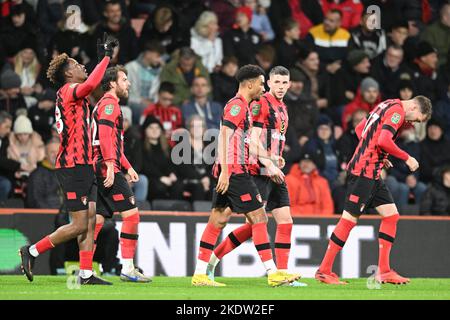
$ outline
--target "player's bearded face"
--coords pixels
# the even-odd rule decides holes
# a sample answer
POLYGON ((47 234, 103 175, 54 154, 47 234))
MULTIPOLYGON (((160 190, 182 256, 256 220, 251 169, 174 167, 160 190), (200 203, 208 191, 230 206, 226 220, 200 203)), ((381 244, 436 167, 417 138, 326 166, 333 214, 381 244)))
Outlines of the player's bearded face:
POLYGON ((129 89, 130 83, 127 78, 125 74, 126 73, 120 72, 118 78, 116 90, 116 93, 119 98, 127 98, 129 94, 129 89))

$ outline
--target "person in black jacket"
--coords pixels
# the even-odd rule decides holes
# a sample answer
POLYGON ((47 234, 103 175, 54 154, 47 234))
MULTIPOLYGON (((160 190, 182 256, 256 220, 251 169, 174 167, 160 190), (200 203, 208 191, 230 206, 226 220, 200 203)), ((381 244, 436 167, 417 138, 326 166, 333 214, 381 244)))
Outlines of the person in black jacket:
POLYGON ((154 116, 148 116, 145 120, 142 126, 142 130, 144 139, 143 158, 143 168, 142 172, 147 176, 149 183, 148 200, 161 199, 182 199, 183 188, 183 184, 176 175, 176 169, 171 160, 169 146, 165 137, 161 123, 154 116))
POLYGON ((28 110, 28 116, 32 123, 33 129, 42 137, 43 141, 47 141, 52 137, 51 131, 51 127, 55 121, 55 111, 56 91, 48 87, 39 97, 39 102, 28 110))
POLYGON ((233 98, 238 88, 238 83, 235 78, 238 68, 238 60, 234 56, 230 57, 225 57, 222 62, 222 66, 220 71, 211 75, 211 80, 213 87, 213 94, 214 100, 224 105, 232 98, 233 98))
POLYGON ((420 172, 420 180, 426 183, 431 182, 433 178, 433 169, 450 163, 450 141, 446 139, 443 133, 444 131, 444 126, 439 118, 433 118, 428 121, 426 138, 420 142, 421 165, 420 172))
POLYGON ((446 166, 440 170, 436 170, 433 183, 427 190, 424 195, 420 207, 420 215, 450 215, 450 167, 446 166))
POLYGON ((5 111, 12 115, 14 119, 18 116, 17 112, 22 109, 22 110, 26 110, 26 103, 24 98, 20 91, 21 81, 20 77, 16 74, 13 70, 7 69, 0 76, 0 111, 5 111))
POLYGON ((44 160, 39 163, 37 169, 32 172, 29 177, 27 182, 26 199, 26 206, 30 208, 46 208, 57 209, 61 207, 63 198, 58 180, 55 173, 55 163, 59 147, 59 140, 54 138, 49 140, 45 147, 46 149, 46 154, 44 160))

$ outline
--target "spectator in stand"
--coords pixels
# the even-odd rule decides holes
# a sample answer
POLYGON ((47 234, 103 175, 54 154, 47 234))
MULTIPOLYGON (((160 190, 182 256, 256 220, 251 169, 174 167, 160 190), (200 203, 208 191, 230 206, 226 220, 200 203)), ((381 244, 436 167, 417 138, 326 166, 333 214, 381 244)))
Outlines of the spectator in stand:
POLYGON ((358 27, 361 20, 364 8, 362 3, 360 1, 350 0, 322 0, 322 9, 325 16, 329 11, 334 9, 342 12, 342 27, 348 30, 358 27))
POLYGON ((311 95, 304 90, 304 84, 307 80, 305 74, 296 69, 292 69, 290 72, 291 85, 286 94, 284 101, 288 109, 289 121, 288 131, 294 131, 297 140, 300 146, 303 146, 314 133, 319 117, 319 110, 316 103, 316 99, 312 98, 311 95))
POLYGON ((421 163, 420 180, 427 184, 433 180, 433 170, 439 167, 450 163, 450 141, 445 138, 444 133, 444 126, 440 119, 432 118, 427 122, 427 136, 420 144, 421 163))
MULTIPOLYGON (((135 194, 136 201, 142 202, 147 199, 149 185, 147 177, 142 173, 143 167, 143 163, 142 138, 140 128, 136 126, 133 126, 132 115, 132 111, 130 107, 126 106, 121 106, 123 118, 123 124, 124 134, 123 138, 124 144, 124 154, 139 176, 139 181, 131 185, 135 194)), ((128 181, 130 180, 128 175, 125 171, 124 174, 128 181)))
POLYGON ((256 64, 262 68, 266 74, 270 74, 269 73, 273 66, 275 62, 276 55, 275 50, 271 44, 266 43, 261 45, 258 49, 255 57, 256 59, 256 64))
POLYGON ((189 47, 182 47, 175 53, 171 62, 165 65, 161 73, 160 78, 160 82, 169 82, 173 84, 175 88, 174 98, 173 102, 177 107, 188 101, 191 97, 191 87, 193 79, 197 76, 203 76, 208 79, 209 84, 210 83, 210 79, 208 71, 204 66, 193 50, 189 47))
POLYGON ((432 100, 434 103, 438 97, 437 69, 438 67, 438 57, 436 49, 432 47, 429 43, 423 41, 418 43, 416 50, 416 57, 410 67, 412 70, 413 79, 412 79, 415 84, 417 90, 417 94, 426 96, 432 100))
POLYGON ((369 113, 373 110, 378 103, 381 102, 381 97, 378 82, 371 77, 367 77, 362 81, 359 89, 357 92, 355 99, 345 106, 343 111, 342 118, 342 127, 345 132, 348 124, 351 119, 353 113, 357 110, 363 110, 369 113))
POLYGON ((295 66, 294 70, 296 69, 305 76, 305 79, 303 91, 314 99, 316 100, 316 104, 319 109, 324 109, 328 107, 328 77, 320 68, 320 61, 318 53, 313 49, 309 47, 305 47, 299 52, 298 60, 295 66))
POLYGON ((12 189, 12 184, 15 179, 15 176, 19 176, 23 172, 31 172, 34 168, 26 163, 22 163, 18 161, 8 158, 9 141, 9 137, 11 130, 13 117, 5 111, 0 111, 0 202, 1 202, 7 199, 12 189))
POLYGON ((0 111, 5 111, 12 115, 13 115, 14 119, 18 114, 17 114, 19 110, 26 110, 26 103, 24 98, 22 94, 20 93, 21 81, 20 77, 13 71, 7 68, 0 76, 0 111))
MULTIPOLYGON (((142 29, 140 40, 140 44, 141 48, 150 41, 155 41, 160 43, 164 47, 166 52, 170 55, 177 49, 184 46, 189 46, 189 33, 184 32, 180 27, 179 17, 172 6, 168 4, 162 4, 154 10, 153 15, 149 15, 142 29)), ((170 56, 164 56, 166 61, 170 56)))
POLYGON ((408 37, 408 22, 404 20, 401 20, 397 21, 391 26, 390 31, 387 35, 388 36, 387 41, 387 45, 389 46, 393 44, 399 46, 403 48, 404 44, 408 37))
POLYGON ((64 19, 66 9, 64 0, 39 0, 37 7, 37 14, 39 26, 43 35, 45 43, 46 44, 51 40, 58 30, 58 23, 64 19))
MULTIPOLYGON (((400 209, 407 204, 419 204, 423 194, 427 188, 426 185, 418 180, 419 176, 418 172, 412 173, 406 165, 405 162, 391 156, 389 159, 394 166, 388 170, 388 175, 385 180, 387 186, 392 193, 395 203, 400 209)), ((420 146, 418 142, 418 138, 413 126, 400 131, 400 136, 396 143, 400 149, 404 150, 421 164, 420 146)))
POLYGON ((445 97, 439 101, 437 103, 434 108, 433 112, 434 116, 442 121, 444 128, 444 134, 446 138, 450 141, 450 85, 449 83, 447 93, 445 97))
MULTIPOLYGON (((95 24, 99 22, 104 16, 104 10, 106 3, 111 0, 104 0, 90 1, 80 0, 82 1, 77 1, 77 5, 80 6, 81 11, 82 15, 82 19, 90 26, 95 24)), ((120 3, 123 16, 129 21, 130 16, 129 11, 127 5, 127 0, 119 0, 118 2, 120 3)))
POLYGON ((90 42, 91 46, 89 55, 95 61, 97 49, 96 44, 98 39, 102 39, 104 32, 114 37, 119 40, 120 46, 118 61, 119 64, 124 64, 136 58, 138 54, 138 41, 134 30, 126 19, 126 17, 122 15, 122 11, 120 3, 118 0, 111 0, 105 4, 104 11, 103 12, 105 19, 97 25, 93 31, 90 42))
POLYGON ((444 99, 447 97, 448 93, 448 88, 450 85, 450 49, 447 55, 447 62, 443 65, 440 68, 438 74, 438 95, 439 99, 444 99))
POLYGON ((129 92, 128 103, 135 116, 133 120, 137 123, 139 122, 139 118, 145 108, 157 100, 157 93, 159 86, 159 79, 164 63, 162 56, 164 53, 164 48, 157 42, 148 42, 145 46, 143 51, 139 55, 137 59, 130 62, 124 65, 128 72, 128 78, 131 84, 129 92))
MULTIPOLYGON (((29 20, 22 5, 18 5, 11 8, 9 20, 5 26, 1 28, 0 37, 6 56, 12 58, 21 50, 25 48, 33 48, 37 52, 42 45, 39 31, 29 20)), ((40 28, 44 29, 44 25, 40 24, 40 28)))
POLYGON ((56 92, 50 88, 46 88, 43 92, 39 97, 39 102, 28 110, 28 116, 32 123, 34 130, 42 137, 43 141, 48 141, 51 137, 51 127, 55 121, 55 112, 56 92))
POLYGON ((188 121, 192 116, 197 115, 205 122, 207 129, 213 129, 211 128, 219 129, 221 118, 223 111, 223 107, 218 103, 208 98, 208 94, 210 93, 211 89, 207 79, 204 77, 199 76, 199 77, 194 78, 191 89, 193 97, 188 103, 184 104, 181 108, 183 118, 185 121, 185 126, 188 127, 188 121))
POLYGON ((331 76, 330 81, 333 85, 333 89, 331 92, 330 104, 333 109, 336 109, 335 113, 336 119, 333 118, 337 123, 341 121, 341 114, 343 106, 355 99, 359 87, 362 80, 369 75, 371 64, 367 54, 362 50, 351 50, 348 55, 345 64, 335 74, 331 76))
POLYGON ((37 104, 37 98, 36 96, 42 92, 42 85, 37 82, 39 77, 41 66, 37 59, 35 52, 32 48, 25 48, 20 51, 14 58, 14 70, 16 74, 18 74, 21 79, 21 92, 25 100, 28 109, 29 108, 37 104))
POLYGON ((348 31, 341 27, 342 17, 342 12, 336 9, 330 9, 326 14, 323 23, 320 24, 310 29, 306 40, 314 45, 319 55, 321 63, 326 66, 327 73, 334 74, 341 68, 341 64, 347 55, 347 49, 351 36, 348 31))
POLYGON ((311 27, 320 23, 323 21, 323 13, 318 0, 301 1, 297 0, 278 0, 274 1, 271 1, 270 8, 268 12, 272 25, 278 37, 283 37, 283 32, 281 27, 286 18, 291 18, 295 20, 301 28, 301 32, 300 36, 302 39, 306 37, 311 27))
POLYGON ((336 141, 336 149, 338 150, 342 163, 341 169, 345 169, 347 164, 351 159, 356 149, 359 142, 355 129, 358 124, 368 115, 368 111, 363 109, 356 109, 351 115, 350 122, 349 120, 343 135, 336 141))
POLYGON ((156 118, 162 125, 166 135, 166 139, 171 142, 171 137, 173 132, 184 125, 183 124, 182 114, 180 108, 174 105, 173 104, 174 97, 175 91, 174 85, 168 82, 162 82, 159 89, 158 94, 158 100, 155 104, 150 104, 143 112, 139 123, 143 123, 147 117, 152 116, 156 118))
POLYGON ((219 26, 216 14, 210 11, 205 11, 199 17, 195 25, 191 30, 191 47, 197 55, 201 57, 203 65, 207 68, 209 73, 211 73, 219 70, 222 63, 223 55, 222 39, 218 35, 219 26))
POLYGON ((271 23, 267 15, 266 9, 261 4, 259 0, 245 0, 244 5, 251 8, 252 12, 251 27, 254 30, 260 35, 263 42, 266 42, 274 40, 275 36, 271 23))
POLYGON ((288 188, 291 205, 291 211, 293 216, 298 216, 304 214, 323 215, 335 213, 330 188, 328 182, 325 178, 321 177, 317 169, 313 155, 307 153, 303 153, 300 162, 292 167, 285 180, 288 188))
POLYGON ((143 161, 143 173, 147 176, 149 183, 148 200, 161 199, 182 199, 183 187, 183 183, 179 181, 175 173, 176 169, 171 159, 169 146, 165 137, 161 123, 154 117, 147 117, 142 127, 144 140, 143 161))
POLYGON ((58 180, 55 173, 55 163, 59 148, 59 139, 50 139, 45 146, 45 157, 38 165, 37 169, 32 172, 29 177, 27 182, 26 205, 29 208, 42 208, 59 209, 62 203, 63 197, 58 180))
POLYGON ((220 34, 224 34, 231 29, 235 21, 235 13, 238 7, 240 7, 242 4, 241 0, 216 0, 212 1, 209 1, 209 5, 211 10, 217 14, 220 30, 220 34))
POLYGON ((284 21, 282 26, 283 36, 276 42, 276 46, 277 64, 282 65, 289 69, 294 67, 301 48, 300 35, 300 27, 296 21, 290 18, 284 21))
MULTIPOLYGON (((189 131, 190 156, 188 156, 189 162, 184 164, 184 162, 177 166, 178 178, 183 181, 185 193, 188 193, 190 201, 206 200, 211 198, 211 179, 210 174, 211 170, 211 166, 207 164, 203 156, 206 145, 203 139, 206 126, 204 119, 197 115, 193 115, 188 120, 186 126, 189 131)), ((187 151, 184 147, 180 156, 184 158, 184 151, 187 151)))
POLYGON ((426 191, 422 199, 420 207, 420 215, 450 215, 450 167, 446 166, 440 170, 437 170, 434 176, 434 179, 431 185, 426 191))
POLYGON ((365 13, 360 21, 360 25, 351 31, 351 39, 349 43, 349 49, 361 49, 365 51, 371 60, 382 54, 386 49, 386 37, 385 33, 383 29, 378 29, 371 25, 371 21, 376 15, 372 13, 365 13))
POLYGON ((24 115, 19 115, 14 122, 13 131, 9 136, 9 146, 7 152, 8 158, 24 164, 34 169, 36 168, 38 162, 42 161, 45 155, 44 145, 39 134, 33 131, 31 121, 24 115))
POLYGON ((380 85, 383 98, 398 98, 398 87, 401 80, 406 78, 410 78, 409 70, 402 64, 404 55, 403 48, 397 45, 390 44, 384 54, 376 58, 373 62, 371 68, 371 75, 380 85))
POLYGON ((235 78, 238 68, 238 60, 234 57, 225 57, 220 71, 211 75, 211 80, 213 87, 213 94, 214 100, 218 102, 223 105, 234 96, 238 88, 238 83, 235 78))
POLYGON ((316 165, 319 170, 320 175, 328 180, 329 186, 333 189, 336 178, 337 179, 340 166, 340 161, 336 146, 336 142, 333 136, 334 130, 333 124, 328 116, 322 115, 319 119, 317 128, 315 134, 304 146, 304 152, 312 155, 315 160, 316 165))
POLYGON ((248 64, 256 64, 256 60, 255 57, 262 40, 259 34, 251 28, 252 10, 248 7, 243 6, 236 11, 235 18, 235 24, 232 29, 223 35, 224 55, 227 56, 236 56, 241 66, 248 64))
POLYGON ((425 29, 421 35, 421 40, 428 42, 432 47, 436 48, 438 56, 439 65, 444 65, 447 61, 447 54, 450 48, 450 3, 445 3, 442 7, 440 11, 440 19, 427 27, 425 29))

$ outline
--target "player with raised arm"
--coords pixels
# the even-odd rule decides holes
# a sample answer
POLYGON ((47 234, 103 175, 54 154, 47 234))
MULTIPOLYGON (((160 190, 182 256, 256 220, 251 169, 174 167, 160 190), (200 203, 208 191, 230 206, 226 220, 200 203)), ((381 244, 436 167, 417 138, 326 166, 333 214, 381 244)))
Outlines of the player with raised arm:
MULTIPOLYGON (((283 102, 283 98, 290 86, 290 75, 289 70, 282 66, 277 66, 270 70, 268 84, 270 91, 262 95, 259 101, 253 101, 251 105, 253 124, 251 135, 251 148, 256 149, 252 154, 260 154, 261 149, 266 151, 275 159, 280 160, 275 162, 263 157, 253 160, 249 167, 251 175, 261 195, 266 210, 271 211, 277 223, 275 242, 275 255, 277 268, 287 272, 291 243, 291 235, 293 222, 290 211, 290 204, 288 192, 283 174, 280 169, 285 165, 282 156, 286 140, 285 135, 288 125, 288 117, 287 108, 283 102)), ((214 269, 224 256, 252 237, 252 226, 246 223, 230 233, 226 239, 214 249, 210 259, 207 272, 211 279, 214 279, 214 269)), ((306 284, 295 281, 288 284, 292 286, 306 286, 306 284)))
POLYGON ((344 246, 351 231, 356 224, 360 215, 370 208, 375 208, 382 218, 379 230, 379 253, 378 270, 375 277, 376 281, 383 283, 402 284, 409 283, 409 279, 401 276, 390 267, 390 251, 396 236, 397 223, 399 219, 399 214, 391 194, 380 177, 381 169, 392 167, 391 163, 388 159, 389 154, 404 161, 412 172, 416 171, 419 166, 418 161, 399 148, 394 141, 403 127, 411 126, 412 122, 425 122, 431 117, 432 107, 430 100, 423 96, 417 96, 413 99, 401 101, 397 99, 386 100, 377 105, 367 118, 359 123, 355 130, 359 139, 359 143, 352 158, 347 166, 347 190, 344 211, 330 238, 328 247, 322 262, 315 276, 318 281, 329 284, 344 284, 332 270, 333 263, 337 254, 344 246))
POLYGON ((252 127, 252 119, 249 101, 260 98, 264 91, 264 72, 260 67, 253 65, 246 65, 239 69, 236 78, 239 83, 239 89, 237 95, 228 102, 224 109, 219 135, 218 150, 218 157, 213 169, 213 173, 217 180, 215 189, 213 191, 212 211, 207 225, 201 238, 196 268, 192 280, 192 286, 224 286, 224 284, 209 279, 207 275, 207 268, 210 257, 221 231, 227 223, 232 212, 244 214, 251 225, 252 239, 268 274, 268 285, 277 286, 296 280, 299 276, 291 275, 286 272, 277 270, 273 259, 267 231, 267 216, 263 207, 262 199, 257 187, 249 173, 249 154, 250 134, 252 127))
POLYGON ((118 100, 128 98, 130 83, 127 78, 127 70, 121 66, 116 66, 107 69, 102 81, 102 88, 105 93, 94 109, 92 117, 92 141, 94 156, 93 162, 97 180, 98 191, 97 210, 97 225, 102 225, 105 218, 111 218, 114 212, 119 212, 123 219, 120 236, 120 246, 123 266, 120 277, 121 281, 142 282, 151 282, 151 279, 143 275, 134 265, 133 261, 136 249, 138 237, 139 213, 137 208, 134 194, 129 185, 127 180, 122 172, 124 168, 130 177, 131 182, 137 182, 140 178, 132 167, 124 154, 123 141, 123 116, 118 100))
POLYGON ((63 192, 65 205, 70 214, 71 222, 59 228, 36 243, 30 246, 23 246, 19 251, 22 262, 21 268, 29 281, 33 281, 33 265, 36 257, 62 243, 77 237, 79 247, 80 263, 79 283, 84 284, 112 284, 95 276, 92 270, 93 238, 95 223, 95 205, 96 197, 95 176, 92 166, 92 150, 90 130, 90 113, 88 97, 91 93, 100 83, 111 58, 114 47, 118 45, 117 40, 105 35, 102 43, 98 43, 101 52, 99 58, 103 58, 88 78, 85 67, 64 53, 53 58, 47 71, 47 76, 51 82, 61 86, 57 93, 55 113, 56 126, 60 139, 60 146, 55 165, 57 177, 63 192))

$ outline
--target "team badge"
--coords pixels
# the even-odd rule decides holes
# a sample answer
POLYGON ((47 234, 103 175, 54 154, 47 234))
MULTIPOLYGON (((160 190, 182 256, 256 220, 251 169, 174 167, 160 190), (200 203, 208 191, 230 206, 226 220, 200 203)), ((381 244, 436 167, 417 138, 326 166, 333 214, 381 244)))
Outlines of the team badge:
POLYGON ((254 104, 252 110, 252 114, 255 116, 257 116, 260 112, 261 105, 259 104, 254 104))
POLYGON ((82 198, 81 196, 81 201, 83 204, 84 205, 88 204, 87 203, 87 196, 83 196, 82 198))
POLYGON ((105 114, 110 115, 113 113, 114 109, 114 105, 112 104, 108 104, 105 108, 105 114))
POLYGON ((257 193, 256 198, 261 204, 263 202, 262 199, 261 195, 259 193, 258 195, 257 193))
POLYGON ((237 105, 233 105, 231 108, 230 113, 232 116, 237 116, 239 113, 241 109, 241 107, 237 105))
POLYGON ((401 118, 400 114, 396 113, 394 113, 391 118, 391 122, 395 124, 398 124, 399 123, 401 118))
POLYGON ((136 201, 135 202, 135 198, 136 197, 132 196, 128 198, 130 199, 129 200, 132 205, 135 205, 136 201))

